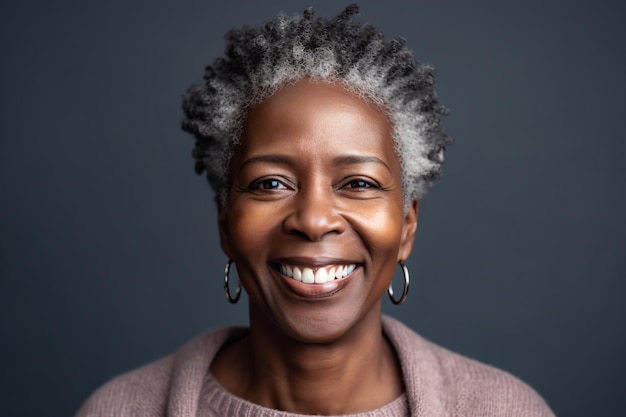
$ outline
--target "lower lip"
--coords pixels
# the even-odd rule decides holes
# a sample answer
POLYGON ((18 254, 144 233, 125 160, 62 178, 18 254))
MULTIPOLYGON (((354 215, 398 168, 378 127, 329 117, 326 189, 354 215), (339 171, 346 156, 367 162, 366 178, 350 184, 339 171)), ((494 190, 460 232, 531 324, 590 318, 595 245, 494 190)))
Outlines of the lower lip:
POLYGON ((284 275, 275 270, 276 273, 292 292, 301 297, 314 300, 317 299, 323 299, 334 296, 336 294, 346 287, 352 280, 358 271, 360 271, 360 267, 357 267, 351 274, 346 277, 341 279, 337 279, 324 283, 306 284, 284 275))

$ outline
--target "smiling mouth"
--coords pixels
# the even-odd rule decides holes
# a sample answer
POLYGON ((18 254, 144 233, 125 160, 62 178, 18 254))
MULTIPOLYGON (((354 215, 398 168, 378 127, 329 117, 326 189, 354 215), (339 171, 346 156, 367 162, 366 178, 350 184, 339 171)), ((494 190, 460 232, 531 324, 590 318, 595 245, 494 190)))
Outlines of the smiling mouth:
POLYGON ((295 266, 285 264, 277 264, 277 268, 280 273, 296 281, 306 284, 322 284, 338 280, 342 280, 349 276, 356 268, 356 264, 340 265, 328 265, 324 267, 314 268, 295 266))

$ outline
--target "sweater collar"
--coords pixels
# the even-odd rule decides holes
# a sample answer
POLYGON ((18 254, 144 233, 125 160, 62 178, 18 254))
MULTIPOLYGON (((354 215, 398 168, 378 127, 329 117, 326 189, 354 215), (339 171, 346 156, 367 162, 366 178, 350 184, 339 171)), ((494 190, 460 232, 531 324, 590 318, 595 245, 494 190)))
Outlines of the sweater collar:
MULTIPOLYGON (((383 332, 395 350, 401 365, 404 383, 412 415, 426 417, 444 409, 439 393, 444 392, 445 382, 437 368, 437 359, 432 350, 431 344, 400 322, 388 316, 383 316, 382 324, 383 332)), ((227 343, 243 336, 249 329, 242 327, 228 327, 195 338, 178 350, 173 359, 171 383, 169 389, 168 416, 195 417, 203 384, 211 363, 218 351, 227 343)))

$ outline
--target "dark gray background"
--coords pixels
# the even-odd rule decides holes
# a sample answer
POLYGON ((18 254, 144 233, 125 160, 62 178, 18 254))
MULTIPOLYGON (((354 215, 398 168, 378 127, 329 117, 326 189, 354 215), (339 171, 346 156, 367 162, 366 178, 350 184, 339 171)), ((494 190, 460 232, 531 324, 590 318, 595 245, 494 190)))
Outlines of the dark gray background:
MULTIPOLYGON (((3 416, 70 416, 96 387, 115 375, 169 353, 199 332, 233 323, 246 323, 246 301, 231 307, 221 294, 224 255, 219 251, 211 193, 204 179, 192 174, 191 139, 179 130, 181 91, 202 77, 203 67, 223 51, 223 32, 238 24, 261 24, 282 9, 292 14, 315 2, 319 15, 334 16, 349 1, 230 1, 217 7, 208 1, 39 1, 3 3, 0 7, 0 221, 1 400, 3 416)), ((361 1, 362 19, 380 26, 388 37, 404 36, 420 59, 437 66, 440 100, 451 108, 446 128, 458 140, 449 150, 443 179, 422 202, 416 247, 408 264, 415 281, 406 306, 384 309, 437 343, 514 373, 537 389, 560 416, 621 415, 626 412, 625 263, 626 206, 624 181, 625 13, 621 1, 519 1, 485 0, 373 1, 361 1)))

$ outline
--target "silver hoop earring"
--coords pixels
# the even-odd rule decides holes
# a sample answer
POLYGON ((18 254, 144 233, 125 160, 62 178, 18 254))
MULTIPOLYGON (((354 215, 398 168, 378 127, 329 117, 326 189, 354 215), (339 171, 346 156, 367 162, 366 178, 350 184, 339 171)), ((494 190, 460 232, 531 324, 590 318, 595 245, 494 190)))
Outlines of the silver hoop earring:
POLYGON ((235 296, 233 297, 231 296, 229 286, 229 274, 231 265, 234 261, 231 259, 229 259, 226 264, 224 271, 224 290, 226 298, 229 302, 233 304, 237 303, 240 297, 241 293, 241 285, 239 279, 237 282, 237 287, 235 291, 235 296))
POLYGON ((402 294, 399 300, 394 299, 394 292, 392 286, 393 283, 390 283, 388 290, 388 294, 392 303, 395 305, 400 305, 404 303, 408 295, 409 286, 410 278, 408 269, 402 260, 398 262, 402 269, 404 280, 404 286, 402 294))

